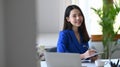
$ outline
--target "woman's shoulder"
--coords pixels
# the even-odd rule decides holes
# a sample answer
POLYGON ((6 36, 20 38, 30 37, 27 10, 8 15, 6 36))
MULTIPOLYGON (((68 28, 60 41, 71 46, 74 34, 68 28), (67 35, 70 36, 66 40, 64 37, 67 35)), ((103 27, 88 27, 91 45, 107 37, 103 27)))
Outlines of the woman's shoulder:
POLYGON ((64 30, 60 31, 60 34, 67 34, 71 32, 73 30, 64 30))
POLYGON ((59 32, 59 37, 61 38, 68 39, 70 37, 71 31, 72 30, 63 30, 59 32))

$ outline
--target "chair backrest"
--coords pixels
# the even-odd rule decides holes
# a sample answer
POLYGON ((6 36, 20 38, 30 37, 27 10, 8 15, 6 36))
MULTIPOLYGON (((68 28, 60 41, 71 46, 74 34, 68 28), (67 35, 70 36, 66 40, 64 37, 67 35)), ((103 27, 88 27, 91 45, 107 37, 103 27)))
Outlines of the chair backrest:
POLYGON ((45 51, 50 52, 57 52, 57 47, 51 47, 53 48, 49 48, 45 51))

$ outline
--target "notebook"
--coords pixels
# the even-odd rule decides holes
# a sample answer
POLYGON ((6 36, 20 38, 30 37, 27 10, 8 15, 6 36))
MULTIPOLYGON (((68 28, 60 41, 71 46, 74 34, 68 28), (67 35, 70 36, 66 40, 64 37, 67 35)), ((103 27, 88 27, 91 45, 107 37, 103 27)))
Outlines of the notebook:
POLYGON ((80 54, 72 53, 64 53, 50 52, 45 52, 45 58, 47 66, 48 67, 83 67, 81 63, 80 54))
POLYGON ((103 54, 105 52, 98 52, 96 53, 95 53, 88 57, 82 60, 85 60, 92 57, 103 54))

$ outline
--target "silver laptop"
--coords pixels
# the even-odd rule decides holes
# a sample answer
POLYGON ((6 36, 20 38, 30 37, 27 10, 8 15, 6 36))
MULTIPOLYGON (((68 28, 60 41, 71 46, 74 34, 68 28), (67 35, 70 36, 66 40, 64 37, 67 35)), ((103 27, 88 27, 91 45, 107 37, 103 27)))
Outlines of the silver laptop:
POLYGON ((70 53, 64 53, 50 52, 45 52, 45 58, 47 65, 47 67, 82 67, 80 56, 80 54, 70 53))

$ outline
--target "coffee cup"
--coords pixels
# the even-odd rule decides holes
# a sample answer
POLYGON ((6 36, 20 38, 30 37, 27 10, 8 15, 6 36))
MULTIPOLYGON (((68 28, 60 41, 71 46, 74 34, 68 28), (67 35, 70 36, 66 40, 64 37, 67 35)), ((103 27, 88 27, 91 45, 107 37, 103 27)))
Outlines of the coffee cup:
POLYGON ((95 65, 98 67, 104 67, 105 61, 103 61, 99 59, 97 60, 95 60, 95 65))

